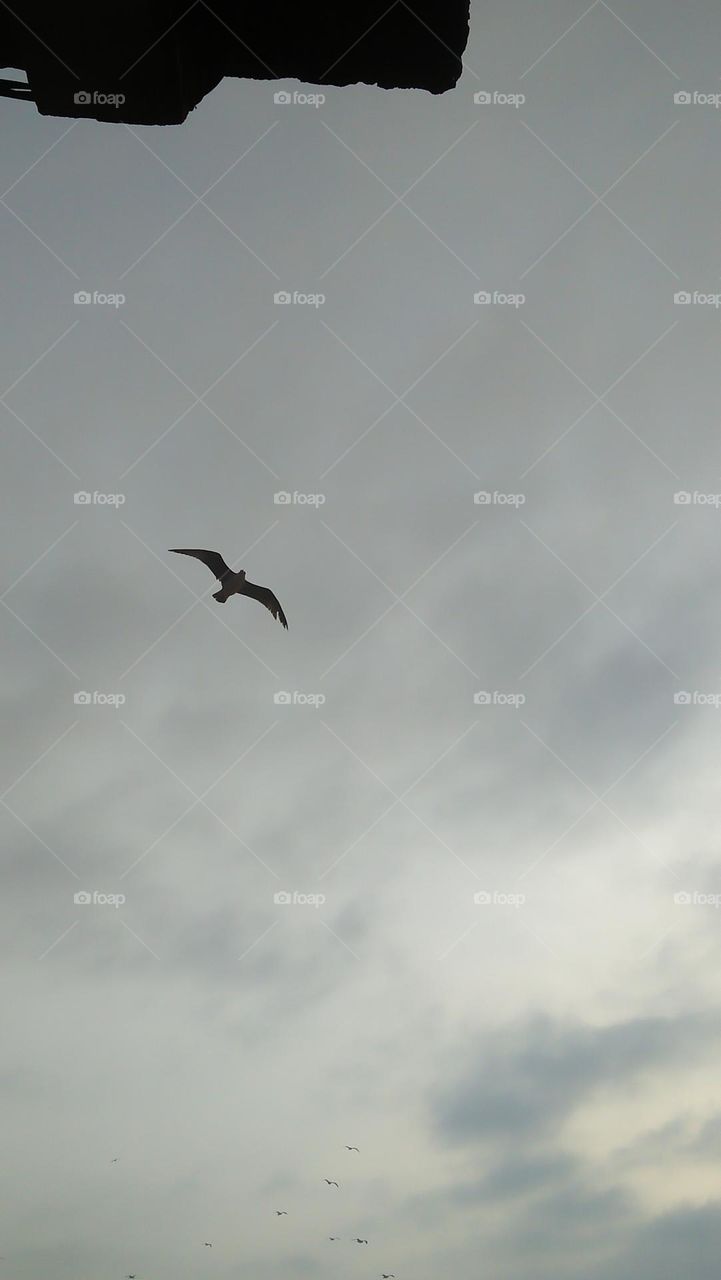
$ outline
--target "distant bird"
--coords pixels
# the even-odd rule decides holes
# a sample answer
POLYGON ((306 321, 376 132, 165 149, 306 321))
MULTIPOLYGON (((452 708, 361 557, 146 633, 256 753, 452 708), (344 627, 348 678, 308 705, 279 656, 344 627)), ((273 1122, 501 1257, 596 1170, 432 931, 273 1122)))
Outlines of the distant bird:
POLYGON ((368 1243, 367 1239, 356 1238, 356 1242, 359 1243, 364 1244, 368 1244, 368 1243))
POLYGON ((204 1242, 205 1247, 213 1247, 211 1242, 204 1242))
POLYGON ((340 1185, 336 1182, 338 1181, 328 1180, 327 1178, 323 1180, 330 1186, 331 1185, 332 1185, 338 1188, 339 1186, 340 1185))
POLYGON ((126 1280, 136 1280, 136 1273, 132 1273, 134 1274, 129 1274, 126 1276, 126 1280))
POLYGON ((110 1163, 114 1163, 118 1162, 118 1158, 115 1158, 111 1159, 110 1163))
POLYGON ((277 1216, 287 1216, 287 1211, 281 1211, 277 1210, 275 1211, 277 1216))
POLYGON ((382 1273, 382 1280, 395 1280, 395 1276, 394 1273, 382 1273))
POLYGON ((350 1151, 354 1151, 358 1152, 360 1150, 355 1146, 348 1146, 346 1143, 346 1149, 350 1151))
POLYGON ((250 596, 265 606, 278 621, 287 629, 288 625, 286 617, 276 595, 268 588, 248 581, 244 570, 235 573, 228 567, 220 553, 201 549, 169 549, 173 553, 189 555, 204 562, 221 584, 221 590, 213 594, 213 598, 222 603, 235 594, 250 596))
POLYGON ((340 1239, 339 1237, 329 1237, 329 1240, 332 1241, 336 1241, 340 1239))

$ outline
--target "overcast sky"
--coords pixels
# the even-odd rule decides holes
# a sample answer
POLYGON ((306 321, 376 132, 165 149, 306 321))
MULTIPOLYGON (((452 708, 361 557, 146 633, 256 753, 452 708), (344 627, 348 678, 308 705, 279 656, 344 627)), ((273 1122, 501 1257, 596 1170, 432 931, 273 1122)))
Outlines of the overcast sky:
POLYGON ((3 1014, 0 1263, 10 1280, 194 1280, 486 1276, 501 1280, 717 1280, 721 1233, 719 736, 721 731, 721 526, 719 165, 721 12, 714 1, 496 0, 475 6, 462 81, 448 94, 325 87, 322 105, 274 103, 274 91, 319 87, 226 81, 178 128, 139 128, 39 117, 28 103, 4 101, 0 148, 3 340, 0 350, 3 512, 0 678, 7 708, 1 755, 3 1014), (287 633, 251 599, 216 605, 208 569, 168 547, 210 547, 277 593, 290 621, 287 633))

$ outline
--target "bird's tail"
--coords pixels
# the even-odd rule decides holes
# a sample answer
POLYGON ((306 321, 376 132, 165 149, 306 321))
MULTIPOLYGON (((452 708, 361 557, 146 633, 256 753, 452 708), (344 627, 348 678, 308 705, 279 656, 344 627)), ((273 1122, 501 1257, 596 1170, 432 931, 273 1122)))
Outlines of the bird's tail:
POLYGON ((220 588, 222 589, 217 592, 213 594, 213 598, 219 602, 224 603, 228 597, 224 589, 220 588))

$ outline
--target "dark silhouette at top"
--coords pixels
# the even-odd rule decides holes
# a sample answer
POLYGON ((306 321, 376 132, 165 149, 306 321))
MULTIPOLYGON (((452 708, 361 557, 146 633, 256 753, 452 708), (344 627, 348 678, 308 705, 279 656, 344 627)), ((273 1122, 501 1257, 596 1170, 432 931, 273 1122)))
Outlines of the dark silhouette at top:
POLYGON ((221 590, 213 594, 213 598, 223 604, 232 594, 240 594, 249 596, 263 604, 287 630, 288 626, 286 617, 275 594, 268 588, 251 582, 246 579, 245 571, 241 570, 235 573, 228 567, 220 553, 201 549, 169 549, 174 553, 187 555, 200 559, 221 583, 221 590))
POLYGON ((7 5, 0 6, 0 53, 4 67, 25 69, 29 84, 0 80, 0 95, 33 100, 42 114, 141 124, 179 124, 224 77, 277 81, 295 79, 318 87, 364 83, 386 88, 418 88, 439 94, 453 87, 460 77, 468 30, 469 0, 347 0, 314 0, 314 4, 282 6, 226 0, 188 5, 187 0, 131 0, 114 7, 78 0, 72 5, 49 5, 40 0, 25 0, 21 18, 7 5))

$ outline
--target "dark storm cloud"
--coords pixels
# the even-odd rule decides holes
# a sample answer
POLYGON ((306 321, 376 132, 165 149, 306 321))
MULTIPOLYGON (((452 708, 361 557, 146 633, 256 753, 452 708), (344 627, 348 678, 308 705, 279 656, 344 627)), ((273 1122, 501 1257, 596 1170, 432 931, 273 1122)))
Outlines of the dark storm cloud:
POLYGON ((603 1027, 556 1023, 540 1016, 496 1034, 489 1043, 482 1040, 464 1048, 464 1065, 453 1084, 443 1086, 433 1099, 433 1117, 437 1133, 444 1142, 467 1143, 505 1136, 512 1141, 555 1132, 583 1101, 588 1101, 598 1090, 615 1088, 664 1071, 682 1061, 701 1059, 713 1049, 721 1034, 721 1025, 715 1016, 689 1015, 673 1019, 647 1018, 603 1027))

